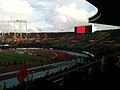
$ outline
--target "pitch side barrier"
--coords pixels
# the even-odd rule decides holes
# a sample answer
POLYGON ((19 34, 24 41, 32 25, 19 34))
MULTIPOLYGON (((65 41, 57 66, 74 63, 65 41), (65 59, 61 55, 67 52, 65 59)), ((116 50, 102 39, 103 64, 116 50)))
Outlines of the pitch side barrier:
POLYGON ((94 64, 101 62, 101 60, 97 60, 97 61, 92 62, 82 66, 75 68, 71 70, 69 70, 58 75, 56 75, 47 79, 48 80, 52 80, 50 81, 57 82, 58 80, 58 78, 60 78, 65 75, 73 72, 87 67, 94 64), (57 79, 57 80, 56 81, 56 79, 57 79))
MULTIPOLYGON (((50 80, 56 83, 57 82, 60 80, 63 80, 62 77, 63 76, 68 74, 79 70, 85 68, 89 66, 97 63, 101 63, 102 59, 100 59, 93 62, 91 62, 82 66, 80 66, 71 70, 69 70, 60 74, 54 76, 47 79, 48 80, 50 80)), ((113 57, 120 56, 120 52, 116 52, 118 53, 115 53, 111 55, 104 57, 104 59, 106 59, 110 57, 113 57)))

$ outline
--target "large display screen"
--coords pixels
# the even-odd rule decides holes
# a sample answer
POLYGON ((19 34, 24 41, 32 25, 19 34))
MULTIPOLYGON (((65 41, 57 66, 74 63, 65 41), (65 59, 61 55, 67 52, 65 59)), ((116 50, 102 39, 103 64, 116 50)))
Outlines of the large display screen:
POLYGON ((79 34, 92 33, 92 25, 88 25, 90 26, 76 26, 75 29, 75 33, 79 34))

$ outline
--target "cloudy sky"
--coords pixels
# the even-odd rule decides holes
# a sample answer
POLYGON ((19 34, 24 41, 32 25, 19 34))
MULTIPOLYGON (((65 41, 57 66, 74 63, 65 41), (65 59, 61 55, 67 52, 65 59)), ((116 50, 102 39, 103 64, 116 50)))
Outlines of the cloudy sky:
MULTIPOLYGON (((96 14, 98 9, 94 6, 89 3, 85 0, 0 0, 0 21, 19 20, 27 20, 28 24, 28 27, 29 31, 34 32, 43 32, 48 31, 46 32, 58 31, 62 31, 60 30, 67 31, 72 31, 74 27, 74 26, 87 24, 88 22, 88 18, 91 17, 96 14)), ((14 26, 13 23, 9 23, 9 24, 6 22, 0 22, 0 27, 1 31, 7 31, 9 28, 9 31, 13 31, 14 26)), ((20 31, 19 24, 20 23, 16 23, 15 27, 16 31, 20 31)), ((25 26, 23 22, 22 24, 22 28, 23 32, 25 30, 25 26)))

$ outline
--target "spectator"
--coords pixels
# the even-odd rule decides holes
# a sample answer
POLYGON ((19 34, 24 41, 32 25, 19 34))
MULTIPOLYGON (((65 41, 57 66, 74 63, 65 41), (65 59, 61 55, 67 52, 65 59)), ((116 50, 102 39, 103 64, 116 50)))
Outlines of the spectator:
POLYGON ((7 87, 6 82, 7 81, 4 81, 3 84, 3 90, 6 90, 6 85, 7 87))
POLYGON ((24 89, 27 90, 41 90, 39 89, 48 90, 64 90, 62 88, 56 85, 51 82, 46 80, 43 78, 39 78, 34 80, 24 89))

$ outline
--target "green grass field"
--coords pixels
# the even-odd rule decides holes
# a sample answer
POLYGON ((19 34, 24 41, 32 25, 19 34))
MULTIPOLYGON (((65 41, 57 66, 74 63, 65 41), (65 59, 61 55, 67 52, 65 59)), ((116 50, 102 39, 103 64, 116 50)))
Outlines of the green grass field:
MULTIPOLYGON (((8 52, 4 51, 6 52, 0 52, 0 67, 5 66, 10 66, 14 64, 21 64, 25 62, 25 63, 29 63, 38 62, 42 60, 49 60, 49 58, 44 57, 40 57, 31 55, 23 54, 19 55, 21 54, 17 54, 13 52, 8 52)), ((40 54, 40 52, 36 52, 36 53, 40 54)), ((45 53, 44 51, 44 55, 48 55, 45 53)), ((43 53, 42 54, 43 56, 43 53)))

